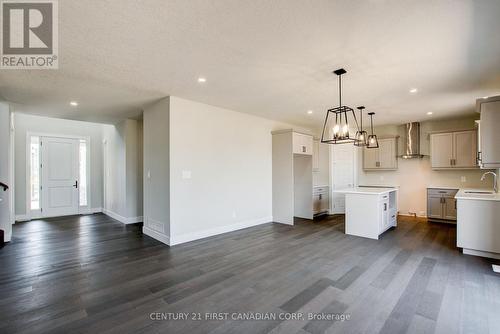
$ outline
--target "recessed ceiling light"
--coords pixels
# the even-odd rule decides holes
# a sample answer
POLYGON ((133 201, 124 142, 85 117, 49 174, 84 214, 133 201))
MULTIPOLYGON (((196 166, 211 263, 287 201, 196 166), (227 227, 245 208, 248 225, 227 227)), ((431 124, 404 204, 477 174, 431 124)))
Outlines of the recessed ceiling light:
POLYGON ((417 93, 418 91, 418 89, 417 88, 413 88, 408 91, 411 93, 417 93))
POLYGON ((72 106, 78 106, 78 102, 75 101, 71 101, 70 104, 72 106))
POLYGON ((205 83, 206 82, 206 78, 202 77, 199 77, 198 80, 199 83, 205 83))
POLYGON ((432 112, 427 112, 427 115, 432 115, 434 113, 432 112))
POLYGON ((311 115, 309 114, 313 114, 313 111, 312 110, 308 110, 307 113, 307 114, 311 115))

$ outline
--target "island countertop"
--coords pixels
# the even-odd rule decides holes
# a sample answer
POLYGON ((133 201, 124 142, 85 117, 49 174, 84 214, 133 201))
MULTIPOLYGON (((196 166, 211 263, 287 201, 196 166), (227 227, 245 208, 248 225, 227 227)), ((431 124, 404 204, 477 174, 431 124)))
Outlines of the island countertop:
POLYGON ((391 188, 387 187, 388 188, 379 187, 381 188, 369 187, 356 187, 352 188, 347 188, 335 190, 333 190, 333 193, 350 194, 360 194, 375 195, 379 195, 386 194, 391 192, 395 192, 399 189, 395 188, 391 188))

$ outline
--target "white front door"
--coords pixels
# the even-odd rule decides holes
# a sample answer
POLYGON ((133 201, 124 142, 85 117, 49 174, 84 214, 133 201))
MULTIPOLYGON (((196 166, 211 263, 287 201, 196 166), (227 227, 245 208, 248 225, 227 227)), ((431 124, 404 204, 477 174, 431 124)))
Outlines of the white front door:
MULTIPOLYGON (((331 162, 330 166, 331 170, 331 181, 332 183, 331 190, 350 188, 355 186, 356 173, 357 147, 352 144, 338 144, 332 146, 331 162)), ((331 205, 333 213, 336 214, 345 213, 345 195, 336 193, 331 193, 331 205)))
POLYGON ((41 137, 41 146, 42 166, 41 170, 42 178, 42 216, 47 217, 79 214, 79 191, 78 187, 79 177, 79 140, 75 139, 51 137, 41 137))

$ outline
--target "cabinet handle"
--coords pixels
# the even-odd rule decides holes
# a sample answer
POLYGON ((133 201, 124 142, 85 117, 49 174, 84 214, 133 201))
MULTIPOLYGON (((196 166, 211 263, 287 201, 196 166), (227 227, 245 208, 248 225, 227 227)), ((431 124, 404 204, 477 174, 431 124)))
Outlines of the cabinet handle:
POLYGON ((479 164, 482 160, 482 152, 478 151, 477 154, 477 163, 479 164))
POLYGON ((322 200, 322 194, 319 194, 319 200, 322 200))
POLYGON ((376 167, 380 167, 380 162, 377 161, 376 163, 376 167))
POLYGON ((455 210, 457 210, 457 200, 454 200, 455 210))
POLYGON ((302 146, 302 152, 305 153, 306 153, 306 146, 302 146))
POLYGON ((450 159, 450 166, 454 165, 453 164, 453 159, 450 159))
POLYGON ((387 211, 387 203, 384 203, 384 211, 387 211))

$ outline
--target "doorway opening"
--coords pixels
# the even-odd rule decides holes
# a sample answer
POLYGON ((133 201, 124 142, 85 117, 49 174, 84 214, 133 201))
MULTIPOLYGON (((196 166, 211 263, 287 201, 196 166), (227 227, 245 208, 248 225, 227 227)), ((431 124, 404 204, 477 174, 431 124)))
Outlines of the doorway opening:
POLYGON ((27 139, 27 207, 30 219, 90 213, 90 137, 79 137, 33 134, 28 132, 27 139))

